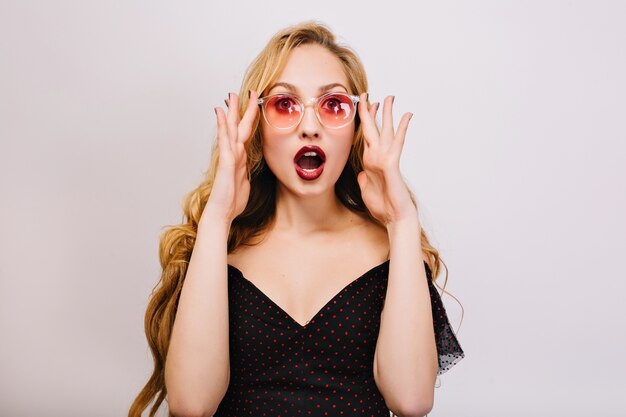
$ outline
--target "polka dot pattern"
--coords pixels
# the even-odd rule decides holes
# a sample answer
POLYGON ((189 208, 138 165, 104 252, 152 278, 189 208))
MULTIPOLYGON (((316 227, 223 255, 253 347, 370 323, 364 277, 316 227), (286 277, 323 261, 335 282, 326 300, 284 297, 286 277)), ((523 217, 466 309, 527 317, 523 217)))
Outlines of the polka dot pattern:
MULTIPOLYGON (((338 293, 304 326, 298 323, 233 266, 228 264, 230 368, 230 383, 226 393, 214 417, 270 416, 275 417, 302 416, 355 416, 389 417, 389 410, 375 383, 373 373, 373 360, 387 284, 389 259, 352 281, 338 293)), ((454 353, 453 344, 456 340, 449 327, 438 293, 432 308, 440 314, 434 324, 443 335, 436 334, 436 338, 446 343, 445 358, 440 357, 440 366, 452 366, 451 357, 454 353)))
POLYGON ((432 273, 428 265, 425 262, 425 267, 427 275, 430 292, 435 339, 438 353, 438 362, 439 364, 438 375, 445 373, 453 366, 465 357, 464 353, 449 322, 441 297, 432 281, 432 273))

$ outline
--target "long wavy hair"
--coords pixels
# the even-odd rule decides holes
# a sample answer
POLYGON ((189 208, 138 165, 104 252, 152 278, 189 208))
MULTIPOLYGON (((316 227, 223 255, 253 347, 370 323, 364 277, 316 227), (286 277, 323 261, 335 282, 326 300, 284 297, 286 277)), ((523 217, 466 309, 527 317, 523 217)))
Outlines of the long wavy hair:
MULTIPOLYGON (((130 407, 128 417, 141 417, 143 411, 154 401, 148 417, 154 417, 167 394, 164 382, 164 368, 178 303, 189 262, 195 242, 199 220, 211 193, 219 161, 218 143, 214 141, 210 166, 202 182, 184 197, 183 206, 184 215, 182 224, 170 225, 160 238, 159 255, 162 271, 160 280, 153 289, 147 308, 144 321, 146 337, 153 355, 154 365, 153 373, 130 407)), ((322 46, 336 56, 342 64, 348 79, 351 95, 368 91, 368 84, 364 68, 357 54, 348 47, 337 43, 335 36, 325 25, 311 21, 289 27, 275 34, 246 70, 239 94, 239 112, 242 117, 249 100, 248 90, 255 90, 262 96, 280 74, 291 51, 301 45, 314 44, 322 46)), ((232 221, 228 237, 228 254, 242 245, 250 245, 253 238, 262 234, 271 224, 275 216, 276 200, 276 179, 265 163, 262 151, 262 139, 258 114, 251 137, 245 144, 250 184, 250 196, 244 211, 232 221)), ((355 121, 355 135, 349 158, 335 186, 335 193, 344 206, 380 225, 381 223, 372 216, 363 202, 356 175, 363 170, 364 137, 357 113, 355 121)), ((421 244, 425 259, 431 270, 434 283, 443 262, 422 228, 421 233, 421 244)), ((416 198, 409 188, 409 193, 414 205, 418 207, 416 198)), ((447 266, 446 275, 443 291, 447 282, 447 266)))

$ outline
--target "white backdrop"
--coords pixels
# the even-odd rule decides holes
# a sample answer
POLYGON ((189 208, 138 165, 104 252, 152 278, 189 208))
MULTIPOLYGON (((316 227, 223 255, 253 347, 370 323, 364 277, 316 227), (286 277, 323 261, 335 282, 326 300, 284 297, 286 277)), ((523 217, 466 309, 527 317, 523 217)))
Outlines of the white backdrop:
MULTIPOLYGON (((602 416, 624 415, 626 334, 623 306, 625 285, 626 214, 626 99, 626 3, 618 1, 339 2, 71 1, 0 1, 0 416, 123 416, 153 368, 142 326, 148 295, 159 279, 158 238, 164 225, 180 223, 182 197, 203 178, 216 128, 213 107, 222 105, 228 91, 238 91, 244 70, 274 32, 285 26, 314 18, 327 24, 361 56, 368 72, 372 102, 395 93, 396 123, 405 111, 414 112, 400 166, 419 199, 423 225, 450 269, 447 290, 460 299, 466 312, 458 335, 467 357, 441 377, 431 417, 602 416)), ((443 297, 455 330, 459 325, 462 309, 450 296, 443 297)))

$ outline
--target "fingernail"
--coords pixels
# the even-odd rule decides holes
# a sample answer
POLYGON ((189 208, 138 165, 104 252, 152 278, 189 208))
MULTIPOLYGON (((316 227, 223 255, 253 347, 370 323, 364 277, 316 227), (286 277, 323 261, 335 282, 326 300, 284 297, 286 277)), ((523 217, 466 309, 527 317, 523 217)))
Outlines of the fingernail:
POLYGON ((230 101, 232 93, 229 92, 228 95, 228 100, 230 101))
POLYGON ((392 103, 393 103, 395 99, 395 96, 392 96, 392 101, 391 99, 392 103))
POLYGON ((413 113, 410 113, 409 118, 410 121, 413 116, 413 113))
POLYGON ((224 100, 225 103, 228 108, 229 105, 228 100, 224 100))
POLYGON ((214 108, 215 114, 217 115, 218 114, 217 109, 218 108, 214 108))
POLYGON ((251 96, 251 90, 248 90, 248 98, 252 97, 251 96))
POLYGON ((366 101, 369 102, 369 93, 367 93, 366 97, 366 101))

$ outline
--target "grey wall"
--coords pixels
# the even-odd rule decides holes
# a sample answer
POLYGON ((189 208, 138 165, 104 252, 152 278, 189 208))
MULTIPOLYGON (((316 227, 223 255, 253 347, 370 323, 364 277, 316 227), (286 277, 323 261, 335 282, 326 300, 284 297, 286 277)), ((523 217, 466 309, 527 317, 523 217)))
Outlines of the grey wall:
MULTIPOLYGON (((361 55, 368 71, 373 101, 395 93, 396 121, 406 110, 414 113, 405 144, 401 168, 420 200, 423 224, 450 269, 447 289, 463 303, 465 314, 458 336, 468 356, 441 378, 432 417, 624 415, 623 399, 626 343, 623 303, 626 275, 624 256, 626 230, 625 143, 626 3, 617 1, 332 2, 86 1, 5 1, 0 2, 0 403, 1 416, 123 416, 153 367, 143 331, 143 316, 150 292, 159 279, 158 238, 164 225, 180 223, 182 197, 202 179, 216 129, 213 107, 222 105, 228 91, 237 91, 246 66, 275 31, 302 20, 317 19, 326 23, 361 55)), ((455 329, 460 324, 461 308, 452 297, 443 297, 455 329)))

